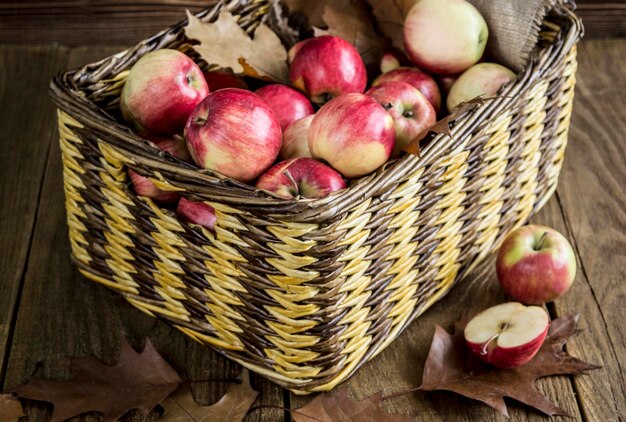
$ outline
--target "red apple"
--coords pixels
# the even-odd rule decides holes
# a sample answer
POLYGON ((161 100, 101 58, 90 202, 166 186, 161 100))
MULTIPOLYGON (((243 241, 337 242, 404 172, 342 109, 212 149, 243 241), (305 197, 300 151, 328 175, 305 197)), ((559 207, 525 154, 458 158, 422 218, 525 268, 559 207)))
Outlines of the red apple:
POLYGON ((172 155, 184 161, 193 162, 192 158, 189 152, 184 138, 180 135, 176 135, 169 137, 165 137, 147 133, 141 133, 140 136, 151 141, 160 149, 168 152, 172 155))
POLYGON ((217 220, 215 209, 209 205, 203 202, 190 201, 183 197, 181 197, 176 210, 177 215, 183 220, 191 223, 200 225, 212 231, 214 230, 214 227, 217 220))
MULTIPOLYGON (((129 168, 128 173, 134 190, 138 195, 150 198, 161 203, 171 203, 176 201, 179 197, 178 192, 165 191, 157 188, 149 178, 142 176, 129 168)), ((170 137, 163 137, 143 132, 142 137, 151 141, 160 149, 167 152, 180 159, 186 161, 191 162, 191 157, 187 149, 184 139, 177 135, 170 137)))
POLYGON ((436 74, 453 74, 461 72, 478 62, 483 54, 488 38, 488 30, 486 22, 478 10, 466 0, 418 0, 409 11, 405 19, 403 32, 405 48, 410 59, 420 68, 436 74))
POLYGON ((296 88, 306 93, 314 103, 323 104, 329 100, 345 93, 364 93, 367 81, 367 76, 365 66, 358 52, 353 45, 339 37, 326 35, 310 39, 296 45, 291 51, 293 58, 290 69, 290 79, 296 88))
POLYGON ((540 304, 552 301, 564 294, 570 287, 574 280, 576 273, 576 260, 574 252, 568 240, 560 233, 550 228, 537 225, 527 225, 516 230, 507 235, 499 250, 496 263, 497 275, 501 286, 508 295, 516 300, 530 304, 540 304))
POLYGON ((511 368, 525 364, 535 356, 543 343, 547 334, 550 322, 548 314, 543 308, 535 306, 527 307, 517 302, 510 302, 491 307, 473 317, 464 329, 464 337, 470 350, 483 361, 500 368, 511 368))
POLYGON ((230 71, 220 70, 209 72, 204 72, 204 76, 209 88, 211 92, 221 89, 226 88, 234 88, 247 89, 248 87, 244 80, 230 71))
POLYGON ((456 81, 457 80, 459 75, 441 75, 437 77, 437 81, 440 88, 440 91, 445 94, 448 95, 453 85, 456 81))
POLYGON ((218 172, 224 175, 243 182, 248 182, 258 177, 276 160, 282 144, 282 135, 279 122, 269 105, 257 95, 249 91, 233 88, 226 88, 212 93, 199 104, 190 116, 185 127, 185 136, 191 156, 200 167, 218 172))
POLYGON ((412 141, 422 131, 436 122, 436 112, 431 104, 422 93, 412 86, 406 83, 400 82, 387 82, 373 87, 366 92, 387 110, 394 121, 396 140, 393 155, 398 155, 406 145, 412 141))
POLYGON ((441 108, 441 95, 438 87, 433 77, 416 68, 400 67, 384 73, 374 80, 372 85, 375 86, 389 82, 403 82, 413 86, 423 94, 433 106, 436 112, 439 113, 441 108))
POLYGON ((301 93, 285 85, 277 84, 271 84, 257 90, 256 93, 271 107, 278 119, 283 131, 291 124, 304 117, 314 113, 313 107, 308 99, 301 93))
POLYGON ((449 112, 455 109, 460 103, 465 102, 479 96, 491 97, 495 95, 503 85, 515 79, 516 77, 515 73, 503 66, 495 63, 488 63, 487 62, 477 64, 471 67, 459 76, 450 89, 447 99, 447 105, 449 112))
POLYGON ((400 60, 395 54, 391 53, 385 53, 381 59, 380 66, 381 73, 385 73, 395 69, 401 66, 400 60))
POLYGON ((152 181, 149 178, 142 176, 131 169, 128 169, 128 173, 133 189, 137 195, 150 198, 157 202, 166 204, 176 202, 180 195, 176 192, 162 190, 156 187, 152 181))
POLYGON ((332 168, 313 159, 309 158, 296 158, 281 162, 272 167, 261 176, 258 181, 256 187, 259 189, 271 192, 285 199, 292 199, 300 197, 312 199, 317 198, 323 198, 331 193, 345 188, 346 184, 340 174, 332 168))
POLYGON ((137 61, 130 71, 123 87, 120 100, 120 106, 124 119, 139 131, 147 131, 163 135, 171 135, 181 132, 188 117, 194 109, 209 93, 209 89, 200 69, 188 56, 176 50, 162 49, 147 54, 137 61))
POLYGON ((325 161, 347 178, 356 178, 367 174, 375 170, 387 161, 390 156, 395 144, 395 130, 393 120, 386 110, 371 97, 363 94, 351 93, 337 97, 326 104, 317 112, 311 123, 308 134, 308 143, 312 156, 325 161))
POLYGON ((289 125, 283 134, 283 141, 281 151, 279 155, 280 159, 285 160, 293 158, 307 157, 311 157, 311 153, 308 144, 308 130, 314 117, 313 113, 289 125))

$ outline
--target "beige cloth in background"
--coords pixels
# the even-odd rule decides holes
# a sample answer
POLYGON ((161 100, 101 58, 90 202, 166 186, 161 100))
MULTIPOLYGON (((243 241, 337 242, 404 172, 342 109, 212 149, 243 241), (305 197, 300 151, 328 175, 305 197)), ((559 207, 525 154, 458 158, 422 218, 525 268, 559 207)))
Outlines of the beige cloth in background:
POLYGON ((489 27, 489 38, 487 46, 487 55, 516 72, 520 72, 524 69, 532 51, 537 43, 541 25, 546 15, 555 5, 557 0, 469 0, 483 15, 489 27))

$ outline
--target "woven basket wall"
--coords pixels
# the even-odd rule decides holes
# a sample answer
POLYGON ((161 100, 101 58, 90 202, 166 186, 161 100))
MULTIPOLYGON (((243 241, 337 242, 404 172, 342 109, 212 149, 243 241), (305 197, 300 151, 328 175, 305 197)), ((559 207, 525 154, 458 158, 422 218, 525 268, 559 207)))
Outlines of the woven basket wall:
MULTIPOLYGON (((320 200, 282 201, 257 192, 253 188, 183 163, 136 136, 115 119, 118 97, 129 67, 146 52, 168 47, 188 51, 181 23, 113 57, 55 77, 50 90, 58 106, 68 224, 74 262, 86 277, 119 292, 135 307, 161 319, 245 366, 298 393, 329 390, 350 376, 358 367, 391 344, 409 323, 449 291, 453 284, 499 245, 505 233, 527 221, 554 192, 563 159, 574 93, 576 43, 583 31, 578 18, 563 4, 558 5, 544 25, 538 54, 518 80, 504 88, 499 99, 491 100, 458 118, 453 127, 453 138, 439 135, 430 140, 420 157, 407 156, 358 181, 348 189, 320 200), (189 199, 206 201, 217 210, 216 233, 179 221, 173 212, 133 193, 127 177, 127 168, 149 177, 160 189, 177 191, 189 199)), ((241 26, 251 32, 264 19, 289 43, 294 34, 307 32, 301 28, 290 29, 277 18, 278 5, 268 0, 230 1, 198 14, 203 20, 214 20, 222 7, 239 16, 241 26)))

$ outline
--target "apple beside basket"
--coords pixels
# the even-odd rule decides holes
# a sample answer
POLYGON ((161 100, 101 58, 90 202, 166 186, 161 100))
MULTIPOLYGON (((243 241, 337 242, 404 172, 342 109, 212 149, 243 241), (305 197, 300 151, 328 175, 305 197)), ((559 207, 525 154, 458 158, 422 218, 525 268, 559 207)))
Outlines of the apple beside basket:
MULTIPOLYGON (((144 53, 163 48, 187 49, 182 22, 125 51, 85 67, 59 74, 51 83, 51 95, 58 106, 68 224, 74 263, 86 277, 115 290, 137 308, 166 322, 231 359, 300 394, 332 389, 392 342, 408 324, 449 291, 454 284, 499 245, 508 232, 526 222, 554 192, 566 145, 575 84, 576 44, 582 32, 581 23, 562 0, 548 16, 551 30, 542 33, 541 48, 516 83, 508 85, 500 98, 489 101, 455 120, 451 137, 434 135, 419 157, 408 155, 389 163, 346 189, 319 200, 283 201, 255 191, 253 187, 197 169, 181 160, 161 154, 112 117, 126 72, 144 53), (160 189, 174 191, 186 199, 205 202, 216 211, 215 233, 179 220, 173 212, 128 189, 127 168, 150 177, 160 189)), ((244 29, 250 30, 268 13, 277 14, 274 2, 222 1, 197 16, 211 22, 226 4, 244 29)), ((295 32, 275 17, 267 21, 285 41, 295 32)))

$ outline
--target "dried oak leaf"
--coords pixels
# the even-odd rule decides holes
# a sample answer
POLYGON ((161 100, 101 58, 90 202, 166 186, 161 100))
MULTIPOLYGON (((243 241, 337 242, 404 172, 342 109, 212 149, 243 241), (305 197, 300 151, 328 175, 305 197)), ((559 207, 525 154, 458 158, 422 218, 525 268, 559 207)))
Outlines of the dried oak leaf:
POLYGON ((373 15, 375 16, 379 30, 386 36, 390 38, 393 46, 400 51, 404 51, 403 35, 404 19, 411 7, 415 4, 415 0, 366 0, 372 8, 373 15))
POLYGON ((496 98, 497 97, 488 98, 477 97, 462 103, 450 114, 423 130, 410 142, 402 150, 419 157, 421 152, 420 143, 426 136, 430 132, 447 135, 448 137, 452 138, 450 123, 462 115, 478 106, 482 105, 484 101, 496 98))
POLYGON ((12 390, 18 397, 48 402, 54 405, 51 422, 65 420, 83 413, 95 411, 102 413, 104 421, 115 421, 131 409, 138 409, 144 417, 160 402, 175 390, 182 383, 179 375, 159 354, 148 339, 143 352, 137 353, 126 341, 122 344, 119 361, 115 366, 109 366, 92 357, 70 360, 70 368, 73 378, 68 381, 54 381, 35 378, 12 390))
POLYGON ((24 416, 23 409, 21 403, 11 394, 0 394, 0 422, 16 422, 20 417, 24 416))
POLYGON ((413 420, 413 416, 386 413, 380 405, 382 398, 382 393, 378 393, 359 401, 354 400, 349 397, 349 388, 344 386, 336 391, 333 395, 320 395, 306 405, 296 410, 291 412, 292 419, 296 422, 374 422, 382 421, 395 422, 409 422, 413 420))
POLYGON ((564 344, 580 331, 577 327, 579 315, 563 317, 552 321, 547 338, 536 356, 528 363, 519 367, 510 369, 499 369, 487 366, 472 355, 465 345, 462 326, 457 327, 455 334, 451 335, 437 325, 425 366, 422 384, 419 389, 426 391, 445 390, 454 392, 489 405, 507 417, 508 413, 503 397, 509 397, 526 404, 548 415, 567 415, 564 411, 552 403, 534 387, 535 380, 545 376, 580 374, 587 370, 599 368, 599 366, 587 363, 569 355, 563 349, 564 344))
POLYGON ((229 386, 225 395, 216 403, 210 406, 201 406, 196 403, 188 387, 182 387, 160 404, 166 409, 161 420, 168 422, 238 422, 243 420, 259 393, 251 387, 248 371, 244 369, 239 377, 240 383, 234 383, 229 386))
POLYGON ((282 3, 288 7, 291 12, 298 12, 306 16, 310 25, 316 27, 321 27, 325 25, 325 23, 322 17, 325 6, 328 2, 328 0, 320 0, 316 1, 306 0, 282 0, 282 3))
POLYGON ((322 18, 328 27, 327 29, 314 28, 315 36, 326 35, 332 35, 340 37, 353 44, 360 54, 367 66, 377 66, 386 48, 385 39, 377 34, 373 27, 373 17, 365 4, 361 1, 349 0, 336 0, 325 4, 322 18))
POLYGON ((184 28, 187 38, 199 41, 200 44, 192 46, 207 63, 230 69, 236 74, 245 74, 252 77, 281 82, 288 82, 287 51, 276 34, 265 24, 259 25, 255 31, 253 40, 238 24, 232 14, 224 11, 220 13, 217 20, 211 23, 203 22, 187 11, 188 23, 184 28))

